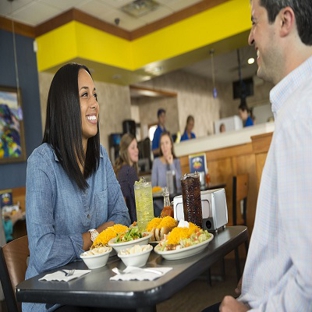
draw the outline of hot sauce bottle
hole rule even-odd
[[[160,217],[162,217],[169,216],[174,217],[174,214],[172,206],[171,208],[169,193],[168,188],[165,187],[163,192],[164,200],[164,207],[161,213]]]

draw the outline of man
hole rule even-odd
[[[218,311],[312,311],[312,236],[311,232],[312,212],[312,122],[312,5],[311,0],[251,0],[252,28],[249,37],[249,44],[253,45],[257,52],[258,76],[275,84],[269,95],[275,120],[275,129],[263,173],[258,198],[256,217],[242,281],[241,295],[237,300],[230,296],[224,298]]]
[[[159,108],[157,112],[158,121],[158,125],[154,133],[154,136],[152,142],[152,150],[154,157],[154,158],[158,157],[160,153],[160,149],[159,145],[161,133],[165,131],[166,112],[163,108]]]

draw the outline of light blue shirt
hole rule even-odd
[[[241,301],[247,302],[251,307],[251,311],[264,311],[268,312],[285,311],[312,311],[312,235],[311,231],[312,217],[312,57],[292,72],[273,88],[270,94],[270,98],[275,119],[275,129],[262,176],[257,205],[255,224],[252,235],[243,277]]]
[[[152,176],[151,178],[152,186],[156,186],[165,187],[167,186],[166,175],[167,170],[167,165],[162,162],[160,158],[155,158],[153,162],[152,171]],[[179,159],[175,158],[170,166],[170,170],[175,172],[175,174],[177,189],[179,192],[181,189],[181,170],[180,161]]]
[[[80,260],[79,256],[83,251],[83,243],[82,234],[92,228],[96,228],[104,222],[111,221],[121,224],[130,225],[129,214],[118,182],[105,149],[101,145],[99,169],[87,180],[89,187],[86,191],[80,190],[76,184],[70,180],[60,164],[52,148],[47,144],[43,144],[34,150],[28,159],[27,164],[26,189],[26,220],[30,254],[30,260],[26,275],[26,279],[45,271],[52,270],[76,260]],[[45,305],[28,303],[23,305],[23,311],[46,311]],[[48,311],[51,311],[57,307],[55,306]]]

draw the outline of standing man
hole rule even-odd
[[[257,52],[258,76],[275,84],[269,95],[275,120],[275,129],[263,172],[258,198],[255,222],[242,281],[241,295],[237,300],[230,296],[225,297],[217,311],[225,312],[230,311],[312,311],[312,237],[311,233],[312,213],[312,122],[312,4],[311,0],[251,0],[251,13],[252,27],[249,37],[249,44],[254,46]]]
[[[154,136],[152,142],[152,150],[154,157],[154,158],[159,157],[160,152],[160,148],[159,146],[161,133],[165,131],[166,112],[163,108],[159,108],[157,112],[158,121],[158,125],[154,133]]]

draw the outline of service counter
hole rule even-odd
[[[274,123],[266,123],[237,130],[195,139],[178,143],[174,146],[176,155],[180,158],[182,174],[189,172],[189,154],[206,153],[206,158],[207,166],[211,179],[211,183],[216,184],[225,183],[226,194],[229,216],[229,225],[232,225],[232,177],[238,174],[249,173],[249,185],[247,207],[247,225],[250,234],[253,228],[256,206],[258,191],[262,170],[269,147],[274,129]]]

